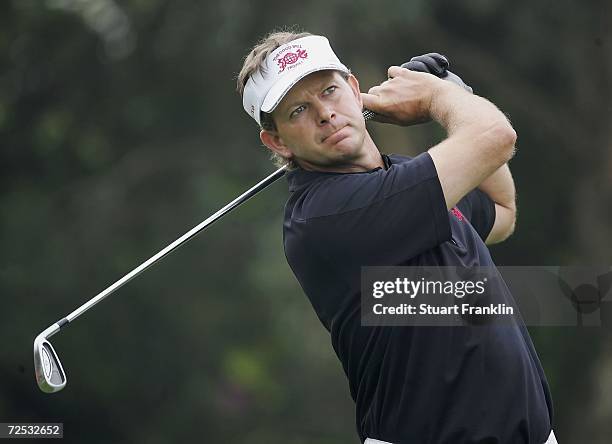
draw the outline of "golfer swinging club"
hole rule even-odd
[[[507,163],[513,155],[516,133],[502,112],[490,102],[434,75],[393,66],[388,69],[388,80],[361,94],[357,78],[341,63],[325,37],[302,33],[276,32],[267,36],[248,53],[237,82],[246,112],[261,126],[260,139],[280,162],[288,165],[289,196],[284,215],[284,247],[287,260],[325,328],[330,332],[332,344],[348,378],[351,395],[356,404],[356,423],[361,442],[407,444],[532,444],[557,443],[552,428],[552,403],[548,383],[523,321],[512,326],[415,327],[361,326],[361,266],[495,266],[486,245],[503,241],[513,232],[516,214],[514,185]],[[445,128],[448,138],[414,158],[382,154],[366,129],[362,108],[374,111],[383,122],[406,126],[433,119]]]

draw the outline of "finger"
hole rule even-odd
[[[388,78],[391,79],[400,75],[405,74],[405,68],[403,68],[399,66],[392,66],[388,68]]]
[[[450,63],[447,57],[441,54],[437,53],[428,53],[426,55],[436,60],[438,64],[446,69],[448,69],[450,65]]]
[[[361,93],[362,103],[363,101],[363,107],[371,110],[377,113],[381,110],[381,98],[377,95],[369,93]]]
[[[368,94],[373,95],[375,95],[379,96],[382,88],[381,84],[376,86],[372,87],[368,90]]]
[[[385,88],[385,87],[389,87],[388,86],[393,79],[387,79],[378,85],[371,87],[368,91],[369,94],[373,94],[380,95]]]
[[[422,58],[423,63],[424,63],[430,68],[430,72],[435,75],[439,77],[440,77],[445,74],[446,70],[445,66],[443,66],[434,58],[428,55],[423,55]]]
[[[446,70],[445,66],[440,65],[436,59],[428,55],[420,55],[422,56],[413,57],[409,63],[423,63],[427,68],[427,72],[431,74],[438,76],[436,77],[441,77],[445,74]]]
[[[402,67],[403,68],[413,71],[428,73],[430,73],[430,71],[427,66],[423,62],[415,60],[412,60],[408,62],[403,64]]]

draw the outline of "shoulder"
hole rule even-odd
[[[330,173],[292,172],[294,176],[290,178],[292,196],[289,202],[293,207],[291,214],[292,218],[304,220],[312,218],[341,214],[369,207],[378,203],[383,203],[389,198],[399,193],[410,194],[413,190],[416,195],[425,198],[432,195],[424,185],[425,182],[432,182],[431,187],[435,187],[436,171],[431,158],[426,152],[413,158],[407,156],[395,155],[389,155],[390,165],[388,169],[379,168],[367,172],[338,174]],[[406,199],[407,204],[415,199]]]
[[[382,169],[361,173],[333,174],[320,176],[306,184],[293,190],[289,201],[293,206],[293,217],[304,220],[349,212],[367,206],[376,197],[380,190],[378,185],[381,181]]]

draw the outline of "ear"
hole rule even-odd
[[[353,74],[349,74],[347,81],[353,92],[353,93],[358,101],[360,106],[363,108],[363,103],[360,90],[359,83],[357,79]]]
[[[260,139],[263,144],[271,150],[282,157],[286,159],[290,159],[294,156],[290,149],[286,146],[281,138],[276,131],[262,130],[260,132]]]

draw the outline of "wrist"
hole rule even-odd
[[[457,106],[463,95],[468,93],[454,84],[440,79],[436,83],[431,92],[429,107],[429,113],[431,118],[447,128],[453,114],[456,110]]]

